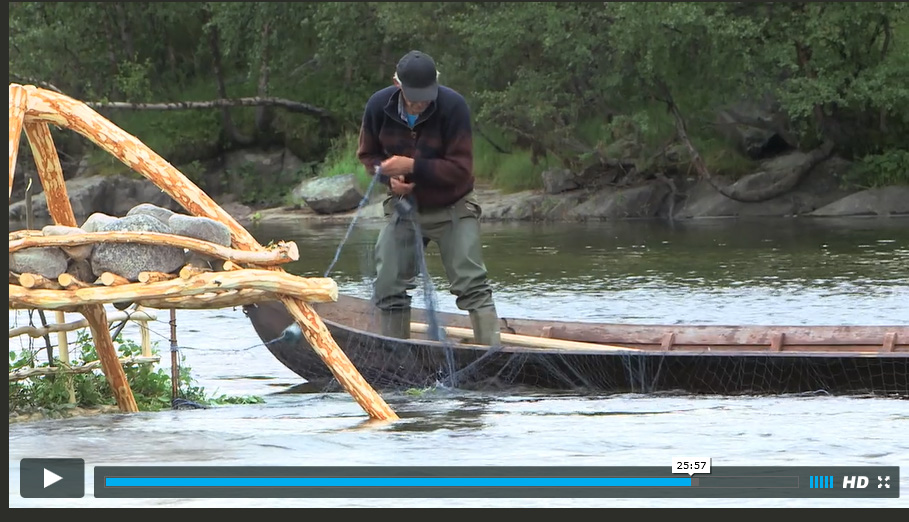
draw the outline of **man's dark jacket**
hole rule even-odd
[[[358,158],[366,167],[370,175],[374,174],[376,166],[389,157],[396,155],[414,158],[413,172],[407,179],[415,183],[413,194],[418,206],[423,209],[443,207],[453,204],[474,188],[471,113],[465,99],[457,91],[440,85],[437,99],[421,114],[412,130],[398,113],[400,90],[394,85],[374,93],[367,102],[359,135]]]

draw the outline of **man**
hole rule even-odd
[[[497,313],[482,256],[479,223],[481,209],[474,195],[471,114],[465,99],[455,90],[438,84],[438,74],[433,58],[419,51],[410,51],[397,64],[392,85],[373,94],[366,104],[359,136],[358,157],[371,175],[380,175],[379,180],[388,186],[389,196],[385,202],[385,214],[389,221],[379,235],[375,249],[377,276],[375,284],[375,304],[379,310],[382,334],[391,337],[410,338],[411,298],[407,291],[416,289],[415,281],[418,271],[415,229],[420,229],[424,248],[431,241],[437,242],[445,271],[458,307],[469,312],[476,344],[498,345],[500,337]]]

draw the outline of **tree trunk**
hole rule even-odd
[[[110,28],[108,25],[103,31],[107,45],[108,63],[110,70],[109,74],[113,77],[117,76],[119,71],[118,58],[116,51],[116,45]],[[116,98],[120,97],[120,92],[116,85],[116,82],[111,82],[111,97]]]
[[[168,42],[167,47],[167,63],[172,77],[176,79],[178,72],[176,52],[172,44]]]
[[[378,67],[378,76],[381,81],[387,81],[386,76],[388,66],[391,59],[390,55],[390,51],[389,44],[383,41],[380,52],[380,59]]]
[[[268,97],[269,87],[269,75],[270,71],[269,56],[270,23],[267,21],[263,23],[261,38],[260,71],[257,89],[257,97],[264,98]],[[267,105],[258,105],[255,114],[256,129],[261,134],[268,134],[270,130],[273,117],[273,112]]]
[[[218,94],[221,99],[227,99],[227,90],[224,78],[221,57],[219,33],[217,27],[212,26],[209,33],[209,42],[212,58],[213,72],[215,76],[217,84]],[[244,145],[249,145],[253,143],[253,139],[249,137],[241,135],[234,125],[228,106],[222,106],[222,122],[224,134],[228,140]]]
[[[230,107],[244,107],[267,106],[280,107],[290,112],[309,114],[321,118],[332,118],[333,116],[328,110],[313,105],[280,98],[264,97],[243,97],[230,99],[224,98],[216,100],[189,102],[137,103],[131,102],[89,102],[85,104],[95,109],[144,110],[157,110],[161,111],[176,110],[203,110],[221,108],[225,111]],[[230,118],[228,112],[226,117]]]
[[[125,53],[128,60],[135,60],[135,49],[132,36],[129,30],[129,25],[126,12],[122,2],[115,2],[113,3],[115,10],[117,23],[120,33],[120,39]]]

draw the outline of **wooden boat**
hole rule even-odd
[[[438,314],[449,335],[445,341],[433,341],[418,333],[409,341],[379,336],[373,305],[367,300],[341,295],[336,302],[314,304],[334,338],[366,380],[377,389],[419,389],[440,384],[470,390],[534,389],[600,393],[669,392],[722,395],[815,393],[909,397],[909,326],[738,326],[605,324],[501,318],[502,346],[492,348],[454,341],[453,336],[470,337],[467,314],[443,313]],[[320,391],[331,387],[333,374],[304,340],[277,340],[293,320],[280,302],[265,302],[243,307],[258,335],[280,362]],[[414,309],[414,332],[425,332],[426,312]]]

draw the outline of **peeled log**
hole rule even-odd
[[[30,289],[56,289],[61,288],[57,282],[44,277],[38,274],[24,273],[19,276],[19,283],[22,287]]]
[[[86,318],[76,321],[52,323],[45,327],[27,326],[14,328],[9,330],[9,339],[22,335],[27,335],[32,338],[37,339],[42,337],[51,333],[65,332],[69,332],[90,326]],[[109,322],[126,321],[155,321],[158,316],[139,310],[132,312],[114,312],[108,315],[107,319]]]
[[[213,272],[209,269],[208,269],[192,265],[184,265],[179,272],[179,277],[183,279],[189,279],[194,276],[206,273]]]
[[[140,272],[138,276],[138,281],[142,283],[150,283],[175,279],[177,276],[173,274],[160,272]]]
[[[9,232],[9,240],[10,242],[26,237],[35,236],[39,236],[39,237],[43,235],[40,230],[20,230],[16,231]]]
[[[26,113],[27,97],[26,91],[21,85],[11,84],[9,86],[9,195],[11,197],[22,129]]]
[[[240,270],[244,268],[231,261],[225,261],[222,266],[222,270],[225,271],[229,271]]]
[[[115,286],[119,286],[131,284],[131,281],[117,274],[110,272],[104,272],[98,277],[97,282],[103,285],[108,287]]]
[[[58,276],[57,282],[64,288],[86,288],[91,286],[90,284],[78,279],[78,278],[71,274],[67,273],[64,273]]]
[[[27,236],[9,241],[9,253],[26,248],[41,246],[71,247],[95,243],[134,243],[146,245],[179,247],[220,259],[253,265],[268,266],[283,264],[299,260],[299,251],[295,242],[279,242],[267,250],[256,252],[232,249],[221,245],[183,236],[145,231],[111,231],[107,232],[95,232],[62,236]]]
[[[62,168],[49,126],[46,122],[35,121],[27,116],[24,128],[36,165],[40,181],[44,191],[47,208],[56,225],[72,227],[78,227],[69,198]]]
[[[252,304],[278,300],[279,297],[272,293],[251,289],[244,289],[215,293],[209,293],[192,296],[186,296],[170,298],[150,299],[135,301],[135,303],[141,306],[154,309],[190,309],[194,310],[207,309],[218,309],[238,307],[248,304]]]
[[[287,295],[308,302],[335,302],[339,296],[336,282],[329,278],[304,278],[281,272],[250,269],[236,272],[211,272],[197,275],[187,280],[177,279],[152,283],[130,283],[112,286],[95,286],[88,288],[72,290],[28,290],[16,285],[10,285],[9,307],[13,309],[20,308],[40,308],[48,310],[70,309],[74,306],[115,302],[138,302],[153,299],[170,298],[222,292],[229,290],[254,289],[276,295]]]
[[[118,354],[111,337],[106,311],[102,305],[94,305],[81,308],[81,312],[89,324],[98,357],[101,362],[104,374],[120,410],[127,413],[139,412],[138,407],[123,368],[120,363]],[[46,292],[48,290],[38,290]]]

